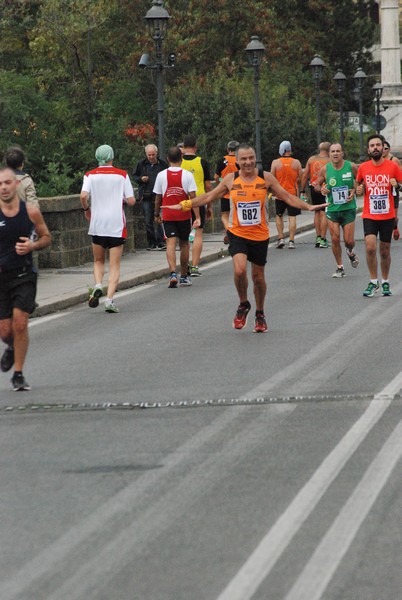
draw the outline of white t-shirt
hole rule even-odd
[[[197,191],[197,186],[193,175],[191,172],[180,168],[182,167],[170,167],[158,173],[155,183],[153,191],[155,194],[159,194],[163,197],[166,191],[167,187],[167,170],[176,171],[182,170],[182,187],[186,193],[195,192]]]
[[[82,191],[89,193],[91,200],[91,217],[88,234],[90,235],[126,238],[127,233],[126,228],[126,221],[123,206],[124,199],[134,196],[133,188],[129,177],[126,171],[118,169],[111,165],[101,166],[85,174],[83,182]]]

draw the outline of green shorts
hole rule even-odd
[[[338,223],[343,227],[344,226],[355,221],[356,217],[356,209],[348,209],[334,212],[326,211],[326,218],[333,222]]]

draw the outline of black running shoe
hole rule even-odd
[[[28,391],[32,389],[26,381],[22,373],[14,373],[13,377],[12,377],[11,381],[13,388],[14,391]]]
[[[12,346],[8,346],[4,352],[0,362],[0,367],[2,372],[6,372],[10,370],[12,367],[14,363],[14,350]]]

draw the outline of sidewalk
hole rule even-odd
[[[37,302],[39,306],[34,313],[34,317],[46,315],[88,301],[88,287],[93,286],[93,266],[92,262],[81,266],[64,269],[40,269],[40,274],[38,282]],[[121,274],[118,290],[126,289],[168,276],[169,272],[165,251],[154,251],[138,250],[137,252],[124,255],[121,264]],[[223,243],[223,233],[204,234],[204,244],[200,265],[217,260],[228,255],[227,247]],[[301,215],[297,217],[297,233],[313,229],[314,213],[303,211]],[[269,220],[271,248],[277,238],[277,232],[275,220]],[[285,236],[288,234],[286,213],[284,217]],[[104,282],[107,282],[107,264],[106,269]]]

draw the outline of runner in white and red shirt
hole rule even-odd
[[[114,305],[113,298],[116,291],[120,275],[120,263],[124,245],[127,236],[126,223],[123,204],[135,205],[135,200],[132,185],[127,172],[113,166],[114,151],[109,145],[101,145],[96,151],[95,156],[99,163],[98,167],[86,173],[84,177],[80,198],[85,216],[89,223],[89,233],[92,237],[92,245],[94,260],[94,273],[95,285],[90,294],[88,303],[91,308],[99,306],[99,299],[103,294],[103,280],[105,265],[106,251],[109,250],[109,274],[105,312],[116,313],[120,310]]]
[[[362,294],[367,297],[372,297],[379,290],[377,252],[377,236],[379,236],[380,267],[382,278],[382,296],[392,296],[388,278],[390,269],[391,261],[390,247],[395,220],[395,210],[392,189],[402,183],[402,171],[396,163],[384,159],[383,155],[384,141],[383,137],[373,133],[367,140],[367,149],[370,159],[359,166],[356,178],[356,190],[358,195],[364,194],[364,203],[362,215],[366,249],[366,258],[371,280]]]
[[[175,205],[182,200],[195,198],[197,187],[195,179],[191,172],[181,168],[182,154],[179,147],[171,147],[167,154],[169,168],[158,173],[153,191],[156,195],[155,200],[155,220],[159,223],[163,222],[166,238],[167,249],[166,253],[170,271],[169,288],[176,288],[178,283],[176,268],[176,239],[179,239],[180,255],[180,287],[190,286],[192,282],[187,273],[189,258],[189,236],[191,229],[191,214],[170,210],[168,205]],[[193,224],[194,227],[200,227],[199,208],[194,211],[196,218]],[[162,216],[160,215],[161,205],[163,210]]]

